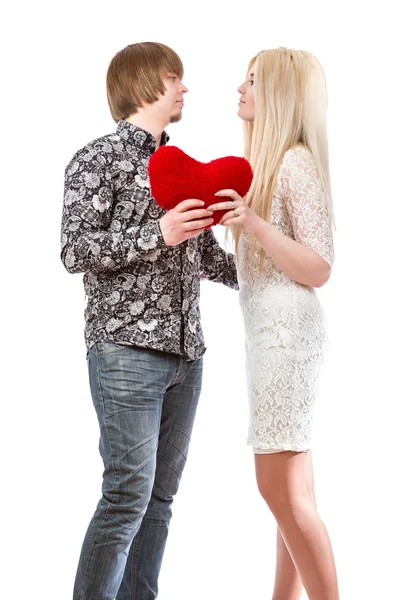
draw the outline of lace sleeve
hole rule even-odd
[[[302,244],[310,247],[330,265],[332,266],[334,259],[333,236],[328,209],[315,164],[310,152],[304,149],[288,151],[282,164],[281,173],[281,184],[286,206],[292,225],[295,240]]]

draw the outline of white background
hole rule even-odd
[[[329,135],[332,179],[337,220],[336,263],[331,281],[319,293],[329,319],[331,345],[322,377],[313,442],[319,508],[332,538],[343,600],[384,600],[403,597],[404,550],[403,481],[404,324],[402,295],[404,208],[403,163],[404,113],[402,28],[398,2],[243,2],[192,3],[181,0],[101,3],[71,1],[18,3],[2,17],[2,169],[1,186],[2,358],[1,481],[3,568],[0,597],[10,599],[66,600],[71,598],[74,575],[84,533],[100,493],[102,465],[98,452],[98,429],[88,386],[83,335],[83,296],[81,276],[67,275],[58,257],[64,169],[75,151],[91,140],[114,130],[105,95],[105,73],[114,52],[135,41],[161,41],[173,47],[183,59],[188,93],[181,123],[168,127],[171,142],[204,162],[228,154],[242,154],[241,124],[236,115],[238,98],[236,88],[243,80],[249,59],[259,50],[283,45],[313,51],[325,68],[329,92]],[[207,346],[204,387],[188,462],[176,504],[160,582],[160,600],[270,599],[275,565],[275,523],[255,487],[252,451],[245,445],[247,416],[244,370],[243,328],[236,293],[206,281],[202,290],[202,307]]]

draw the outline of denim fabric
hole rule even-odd
[[[157,583],[167,537],[173,499],[178,489],[187,456],[191,433],[201,388],[202,372],[202,359],[187,361],[180,356],[107,342],[99,342],[90,349],[88,355],[90,383],[93,401],[100,425],[100,451],[104,464],[102,495],[85,537],[79,562],[74,591],[74,600],[153,600],[157,597],[158,587]]]

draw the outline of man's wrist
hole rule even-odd
[[[136,243],[139,250],[148,251],[154,250],[161,247],[166,246],[160,226],[159,221],[149,221],[144,225],[140,227],[139,234],[137,237],[137,241]]]

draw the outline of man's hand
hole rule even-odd
[[[168,211],[160,220],[160,227],[163,238],[167,246],[174,246],[203,232],[205,228],[213,223],[212,213],[205,209],[203,201],[195,199],[191,199],[180,202],[175,208]]]

